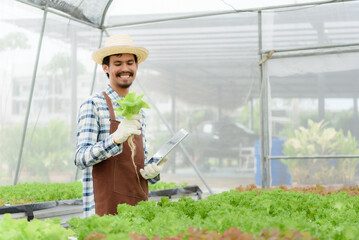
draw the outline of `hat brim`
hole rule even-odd
[[[112,46],[110,47],[106,47],[98,50],[93,53],[92,57],[95,62],[102,65],[103,59],[108,56],[115,55],[115,54],[128,53],[136,55],[138,63],[145,61],[149,54],[148,50],[142,47],[128,46]]]

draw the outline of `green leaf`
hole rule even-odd
[[[120,106],[121,107],[118,107],[114,108],[116,115],[117,116],[121,117],[122,116],[130,120],[131,120],[133,115],[135,114],[139,114],[141,109],[144,108],[150,108],[148,104],[141,99],[145,96],[143,94],[136,97],[136,92],[132,92],[128,94],[123,98],[118,100],[117,101]]]

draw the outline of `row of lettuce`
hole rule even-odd
[[[182,198],[177,201],[172,201],[167,198],[162,198],[159,202],[153,201],[141,202],[136,206],[118,205],[118,215],[100,217],[96,215],[88,218],[73,218],[68,221],[69,229],[62,228],[57,220],[38,221],[14,220],[8,215],[3,216],[0,222],[0,239],[69,239],[72,235],[78,239],[207,239],[356,239],[359,234],[359,187],[346,187],[339,190],[328,190],[320,185],[311,188],[289,189],[284,187],[267,190],[259,189],[252,185],[245,187],[241,186],[236,189],[212,195],[197,201],[191,198]]]
[[[0,186],[0,206],[26,204],[53,201],[73,199],[78,199],[82,198],[82,183],[78,181],[68,183],[24,183],[13,186]],[[187,186],[187,183],[179,184],[173,183],[159,182],[155,184],[149,184],[149,190],[151,191],[168,189],[172,188],[183,187]]]

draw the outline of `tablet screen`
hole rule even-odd
[[[184,139],[188,134],[187,130],[181,129],[170,139],[164,144],[161,147],[153,156],[149,161],[148,163],[152,163],[154,162],[158,164],[160,164],[163,158],[167,155]]]

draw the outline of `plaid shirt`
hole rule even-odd
[[[95,207],[93,187],[92,168],[93,165],[105,160],[122,152],[122,144],[118,145],[114,143],[112,135],[109,134],[110,128],[110,113],[105,99],[102,92],[87,99],[80,107],[77,126],[78,127],[77,136],[77,142],[75,158],[75,165],[79,168],[83,170],[83,204],[84,216],[87,217],[95,214]],[[111,100],[114,108],[119,106],[116,100],[122,98],[109,85],[105,91]],[[145,131],[145,117],[142,110],[141,112],[142,117],[141,121],[143,141],[143,147],[145,155],[145,166],[147,163],[147,157]],[[149,182],[154,183],[160,179],[156,177],[155,179],[149,179]],[[115,117],[119,120],[122,119]]]

